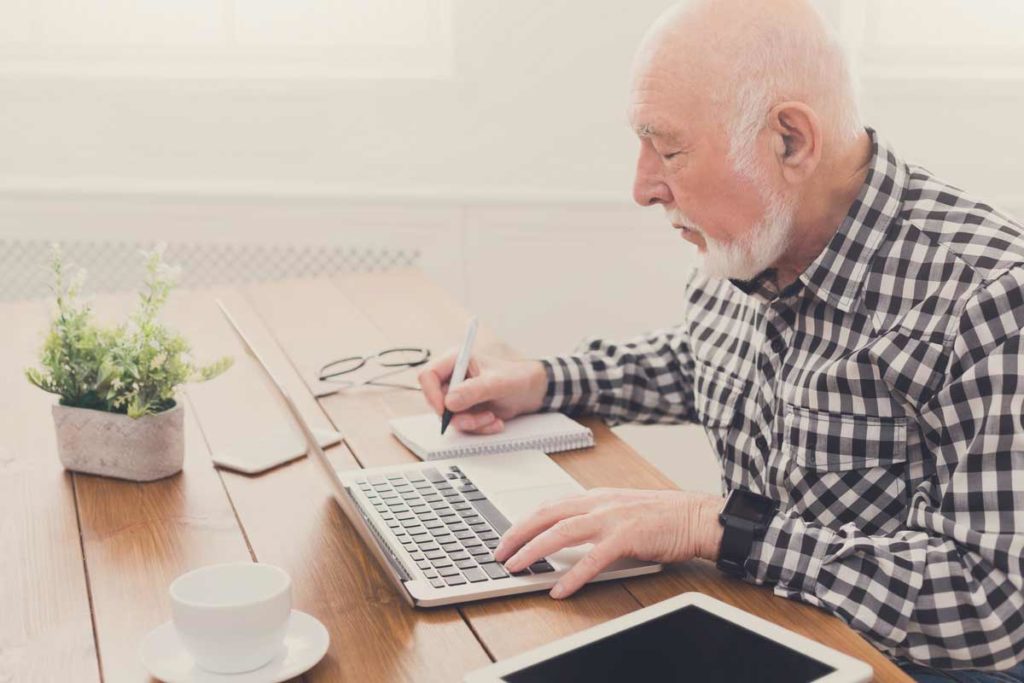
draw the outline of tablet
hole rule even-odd
[[[535,683],[559,681],[711,681],[856,683],[871,680],[874,672],[869,665],[706,595],[691,592],[674,597],[466,675],[466,683],[505,681],[512,683]]]

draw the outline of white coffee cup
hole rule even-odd
[[[254,670],[265,665],[281,652],[291,611],[291,579],[284,570],[272,565],[246,562],[206,566],[181,575],[170,586],[173,622],[180,639],[199,667],[213,673],[239,673]]]

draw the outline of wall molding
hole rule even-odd
[[[519,205],[523,204],[598,205],[624,207],[633,206],[628,186],[620,192],[549,189],[534,187],[484,187],[418,186],[381,188],[365,185],[309,182],[249,181],[228,182],[218,181],[149,181],[125,178],[11,178],[0,180],[0,198],[53,200],[90,198],[171,201],[225,202],[241,200],[259,202],[320,202],[366,204]]]

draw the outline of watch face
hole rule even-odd
[[[764,520],[772,511],[775,503],[771,499],[744,491],[736,491],[730,497],[726,508],[722,513],[743,519],[757,521]]]

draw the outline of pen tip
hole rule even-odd
[[[441,434],[444,434],[449,424],[452,417],[452,413],[446,409],[442,417],[441,426]]]

